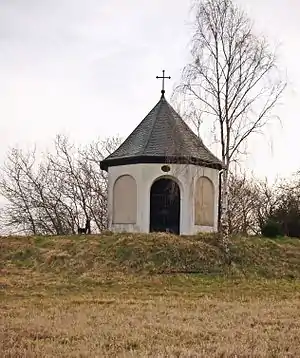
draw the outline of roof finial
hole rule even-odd
[[[162,97],[164,97],[165,90],[164,87],[164,80],[167,79],[171,79],[171,77],[169,76],[165,76],[165,70],[162,70],[163,74],[163,76],[156,76],[157,79],[162,79],[162,87],[161,94],[162,92]]]

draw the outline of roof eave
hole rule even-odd
[[[221,170],[223,169],[223,165],[220,161],[210,162],[203,160],[199,158],[182,156],[183,157],[177,156],[136,156],[134,157],[116,158],[106,159],[100,162],[100,168],[103,170],[108,171],[108,168],[112,166],[118,166],[123,165],[148,163],[163,164],[190,164],[195,165]]]

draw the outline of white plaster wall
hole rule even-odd
[[[110,230],[117,232],[139,232],[148,233],[150,222],[150,190],[154,181],[162,177],[169,177],[174,179],[178,184],[180,188],[180,235],[191,235],[200,232],[212,232],[217,231],[218,221],[218,216],[219,170],[187,164],[168,164],[171,169],[169,173],[164,173],[161,169],[162,164],[133,164],[131,165],[117,166],[109,167],[108,172],[108,200],[109,226]],[[113,186],[117,178],[127,174],[135,178],[137,185],[137,220],[136,224],[112,224],[113,200]],[[200,176],[206,176],[213,182],[214,186],[215,201],[214,210],[214,227],[194,226],[194,199],[195,187],[197,180]]]

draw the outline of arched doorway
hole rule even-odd
[[[178,185],[174,180],[166,178],[162,178],[154,182],[151,188],[150,195],[150,232],[171,232],[178,235],[180,234],[180,189]]]

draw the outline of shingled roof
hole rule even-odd
[[[127,138],[117,149],[100,163],[100,168],[107,171],[109,166],[143,163],[165,163],[192,164],[219,169],[223,168],[221,161],[209,151],[202,141],[188,126],[162,95],[159,101],[149,113]]]

